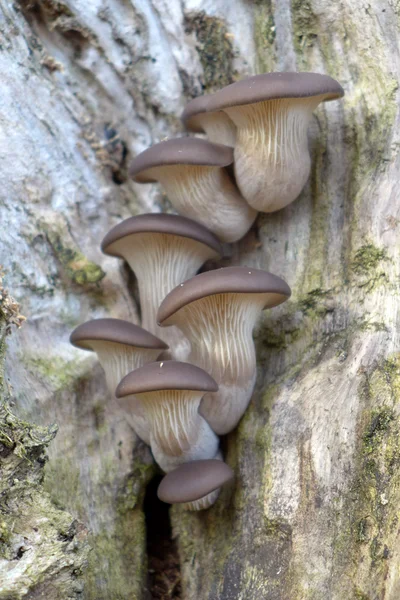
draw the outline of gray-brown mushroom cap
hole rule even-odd
[[[183,464],[166,475],[161,482],[158,488],[157,494],[160,500],[170,504],[193,502],[202,498],[231,480],[234,476],[232,469],[222,461],[214,459],[204,460],[194,461]]]
[[[211,112],[230,107],[251,104],[269,100],[288,98],[307,98],[315,96],[324,96],[324,101],[334,100],[344,96],[344,91],[341,85],[328,75],[306,72],[299,73],[295,72],[275,72],[252,76],[234,83],[220,90],[211,96],[207,103],[207,111]]]
[[[271,303],[267,298],[265,306],[271,308],[287,300],[291,296],[291,291],[287,283],[277,276],[268,272],[247,267],[227,267],[199,274],[181,284],[169,293],[159,307],[157,321],[161,325],[174,314],[184,306],[207,296],[218,294],[233,293],[258,294],[271,294]]]
[[[213,378],[203,370],[191,364],[177,361],[151,362],[125,376],[118,386],[116,392],[118,398],[134,394],[165,390],[180,390],[195,391],[214,392],[218,390],[218,386]]]
[[[209,95],[204,95],[195,98],[190,101],[186,106],[182,114],[181,119],[185,127],[191,131],[198,133],[203,133],[204,129],[197,123],[195,117],[198,115],[206,112],[208,103],[211,96]]]
[[[233,148],[197,138],[182,137],[168,140],[154,145],[137,156],[132,162],[129,169],[130,175],[137,183],[148,183],[157,181],[153,175],[145,173],[150,169],[170,165],[190,165],[224,167],[233,163]]]
[[[88,350],[92,350],[91,341],[102,341],[122,344],[140,348],[157,349],[168,349],[168,345],[158,338],[144,329],[127,321],[113,318],[102,318],[89,321],[78,326],[71,334],[70,339],[71,344],[81,349]]]
[[[214,250],[217,254],[222,255],[223,250],[221,244],[215,235],[210,232],[207,228],[192,220],[182,216],[160,213],[150,213],[131,217],[123,221],[110,230],[104,238],[101,245],[102,252],[113,256],[121,256],[111,248],[113,243],[125,237],[139,233],[152,233],[169,234],[189,238],[208,246]]]

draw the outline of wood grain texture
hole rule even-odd
[[[235,483],[224,491],[215,507],[205,513],[187,514],[174,507],[171,518],[179,549],[184,600],[321,600],[396,600],[400,595],[398,517],[400,501],[399,241],[399,6],[395,1],[258,0],[92,0],[0,2],[2,94],[0,98],[1,214],[0,261],[8,270],[7,283],[29,321],[7,341],[6,374],[14,390],[15,410],[21,416],[44,426],[57,421],[60,430],[50,446],[45,484],[55,502],[89,527],[92,550],[84,577],[84,599],[146,598],[145,536],[142,503],[145,485],[155,471],[148,450],[137,440],[107,395],[104,377],[92,355],[70,348],[67,337],[75,325],[91,317],[111,316],[138,320],[133,277],[120,261],[100,255],[99,242],[110,227],[131,214],[169,208],[157,186],[139,186],[127,180],[127,161],[149,144],[181,132],[179,116],[187,100],[203,91],[211,91],[243,75],[271,70],[307,70],[327,73],[340,81],[346,92],[345,100],[318,107],[310,131],[313,172],[304,192],[292,205],[276,214],[260,216],[251,232],[234,249],[231,263],[267,269],[286,279],[294,292],[290,301],[264,315],[256,329],[258,380],[252,403],[238,430],[224,441],[228,463],[237,471]],[[21,588],[15,598],[29,598]]]

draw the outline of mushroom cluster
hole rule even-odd
[[[119,319],[96,319],[78,326],[71,335],[70,342],[78,348],[95,351],[105,372],[108,388],[137,435],[150,447],[155,460],[166,474],[158,489],[159,499],[194,511],[206,509],[217,500],[221,487],[233,478],[233,471],[223,460],[218,436],[228,434],[237,426],[251,399],[256,377],[256,356],[252,333],[260,312],[286,302],[291,293],[288,284],[275,274],[245,266],[234,266],[198,272],[206,261],[219,259],[223,254],[223,243],[232,243],[242,238],[254,222],[258,211],[271,212],[281,209],[297,198],[309,177],[311,163],[307,142],[307,130],[313,111],[319,103],[340,98],[344,92],[338,82],[327,76],[314,73],[269,73],[246,78],[211,94],[190,101],[181,117],[188,131],[207,135],[208,139],[185,137],[163,141],[144,151],[131,162],[130,175],[138,183],[159,182],[166,192],[173,207],[180,215],[146,214],[126,219],[108,232],[100,246],[105,254],[124,259],[136,275],[139,289],[142,327]]]

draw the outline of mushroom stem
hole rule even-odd
[[[235,150],[235,175],[238,186],[243,196],[252,207],[263,212],[272,212],[282,208],[294,200],[301,192],[309,176],[311,164],[307,138],[307,130],[313,111],[324,97],[315,96],[310,98],[289,98],[265,101],[243,106],[228,107],[224,109],[237,127]]]
[[[100,363],[104,370],[108,387],[111,392],[114,396],[116,388],[119,383],[128,373],[157,358],[161,351],[160,349],[148,349],[140,348],[140,356],[136,349],[126,345],[117,343],[98,341],[91,341],[92,348],[97,354]]]
[[[189,361],[209,373],[219,385],[219,391],[205,394],[200,407],[200,412],[217,434],[224,434],[230,431],[236,426],[246,409],[251,397],[255,382],[256,357],[252,333],[253,328],[258,317],[265,304],[265,294],[217,294],[202,298],[181,309],[176,316],[176,322],[188,338],[193,341]]]
[[[163,390],[156,392],[141,393],[136,395],[144,410],[147,421],[150,425],[150,443],[155,460],[166,473],[184,462],[201,459],[211,458],[215,456],[218,450],[219,440],[207,422],[199,415],[198,410],[203,393],[184,390]]]
[[[164,340],[170,347],[174,358],[178,360],[186,360],[191,345],[179,329],[172,326],[170,332],[158,326],[156,316],[159,305],[167,294],[175,287],[196,273],[209,256],[209,251],[208,247],[188,238],[182,238],[165,234],[152,235],[151,233],[142,233],[122,239],[119,243],[119,250],[137,276],[142,314],[142,327]]]
[[[180,165],[170,165],[151,169],[147,173],[152,172],[164,188],[175,209],[180,213],[204,225],[224,242],[233,242],[244,236],[256,218],[257,212],[246,203],[229,176],[226,170],[220,167],[210,166],[185,165],[185,169]],[[213,210],[216,205],[219,210]]]
[[[202,113],[199,116],[199,121],[208,138],[209,141],[233,147],[235,146],[236,133],[236,129],[234,124],[227,114],[221,111],[210,113]]]

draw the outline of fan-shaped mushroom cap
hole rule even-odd
[[[95,351],[105,372],[108,386],[113,397],[118,383],[126,374],[148,362],[154,361],[168,346],[160,339],[138,326],[124,320],[109,318],[102,318],[89,321],[78,326],[72,333],[70,337],[70,343],[81,349]],[[128,421],[140,438],[149,443],[149,429],[142,408],[137,401],[132,403],[126,417]]]
[[[111,318],[102,318],[91,320],[82,324],[75,328],[70,337],[71,344],[81,349],[93,351],[96,351],[97,342],[106,342],[134,347],[161,351],[169,348],[167,344],[144,329],[130,322],[124,320]]]
[[[322,97],[321,101],[326,101],[338,99],[344,95],[344,90],[338,82],[329,76],[322,74],[307,72],[273,72],[252,76],[236,82],[225,87],[214,94],[208,99],[206,110],[210,111],[223,110],[230,107],[247,105],[270,100],[286,98],[297,98]]]
[[[224,110],[237,127],[235,150],[235,174],[237,183],[242,194],[252,207],[265,212],[271,212],[286,206],[298,196],[307,181],[310,170],[310,159],[307,141],[307,128],[313,112],[320,102],[338,99],[345,94],[340,84],[329,76],[315,73],[269,73],[250,77],[232,84],[220,90],[211,96],[207,103],[207,111]]]
[[[225,242],[235,241],[245,234],[256,217],[256,212],[247,205],[224,168],[233,163],[233,149],[226,146],[212,143],[202,139],[185,137],[165,141],[155,145],[143,152],[132,161],[129,173],[137,183],[145,183],[159,181],[165,189],[174,208],[183,215],[201,223]]]
[[[117,397],[128,405],[133,397],[139,399],[150,427],[150,443],[154,457],[163,470],[168,472],[183,462],[203,458],[213,458],[218,450],[218,438],[207,423],[198,413],[201,399],[206,392],[214,392],[219,388],[211,376],[201,369],[191,364],[174,361],[167,361],[148,364],[128,374],[119,384],[116,391]]]
[[[196,510],[200,510],[208,507],[215,502],[220,487],[233,479],[234,474],[231,468],[225,463],[220,460],[212,459],[208,460],[203,460],[193,461],[183,464],[176,469],[167,474],[160,483],[157,494],[161,501],[172,504],[190,503],[189,509]]]
[[[181,216],[166,214],[145,214],[126,219],[110,230],[103,240],[101,247],[103,252],[109,255],[124,258],[135,273],[138,280],[142,314],[142,326],[162,338],[168,343],[175,358],[185,359],[189,351],[189,345],[182,333],[174,328],[169,332],[158,327],[156,320],[157,309],[164,297],[180,282],[194,275],[205,261],[217,258],[222,255],[223,250],[220,242],[213,234],[200,224]]]
[[[227,115],[222,111],[207,112],[207,106],[211,96],[205,95],[194,98],[188,103],[183,111],[181,119],[186,129],[195,133],[206,133],[208,138],[211,142],[220,143],[230,146],[234,146],[235,140],[235,125]]]
[[[247,406],[254,386],[256,361],[252,330],[261,311],[266,308],[271,308],[287,300],[291,293],[288,285],[280,278],[268,272],[246,267],[229,267],[200,274],[178,286],[164,299],[160,306],[157,317],[161,326],[175,325],[181,328],[191,343],[192,349],[188,360],[211,374],[219,385],[219,391],[215,393],[208,393],[202,401],[200,412],[218,434],[228,433],[236,426]]]

